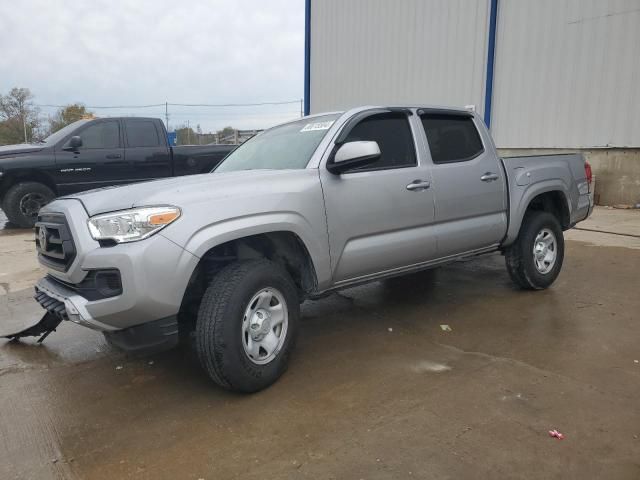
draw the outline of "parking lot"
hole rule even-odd
[[[598,209],[582,228],[612,232],[569,231],[565,264],[557,282],[549,290],[537,292],[518,291],[509,280],[501,255],[492,255],[402,279],[355,288],[303,305],[301,335],[288,373],[271,388],[249,397],[225,392],[211,383],[188,352],[181,350],[150,356],[128,356],[109,348],[100,334],[66,322],[40,346],[28,339],[17,343],[0,340],[0,478],[175,478],[198,479],[235,478],[640,478],[640,326],[638,314],[640,307],[640,212]],[[35,258],[31,231],[5,229],[0,232],[0,333],[8,333],[38,320],[42,311],[32,298],[32,285],[41,273]],[[549,437],[552,428],[564,433],[564,441]]]

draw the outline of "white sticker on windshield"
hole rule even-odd
[[[300,131],[301,132],[305,132],[321,130],[327,130],[331,127],[334,122],[335,121],[326,121],[324,122],[319,122],[306,124]]]

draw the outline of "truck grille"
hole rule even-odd
[[[74,284],[57,278],[50,275],[46,277],[51,282],[59,284],[73,291],[87,300],[92,301],[113,297],[122,294],[122,285],[120,273],[117,269],[106,269],[102,270],[90,270],[84,279],[79,283]]]
[[[36,248],[38,252],[39,260],[45,265],[59,271],[67,271],[75,258],[76,254],[75,245],[65,218],[63,214],[40,214],[35,226]]]

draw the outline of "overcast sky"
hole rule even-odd
[[[10,1],[0,1],[0,92],[5,93],[14,86],[30,88],[38,104],[65,104],[79,101],[87,105],[137,105],[163,103],[244,103],[295,100],[303,96],[304,30],[304,2],[300,0],[194,0],[183,2],[164,0],[30,0]],[[300,104],[293,105],[231,108],[170,107],[170,126],[190,120],[192,126],[198,123],[207,131],[230,125],[239,128],[263,128],[299,115]],[[101,116],[113,115],[164,116],[164,108],[130,109],[94,111]],[[43,114],[52,113],[54,109],[42,108]]]

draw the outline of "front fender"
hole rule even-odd
[[[219,245],[235,240],[255,235],[276,232],[291,232],[298,236],[308,251],[316,273],[319,288],[325,287],[330,280],[330,271],[329,256],[326,245],[322,240],[323,236],[318,234],[311,223],[298,213],[289,211],[255,214],[222,220],[205,226],[195,231],[188,239],[183,247],[187,251],[200,258],[209,250]],[[160,234],[166,235],[168,239],[172,240],[170,233],[161,232]],[[327,227],[323,227],[325,236]]]
[[[51,175],[41,170],[29,169],[10,169],[0,173],[0,201],[3,201],[5,195],[10,188],[19,182],[30,181],[41,183],[49,187],[57,196],[57,190],[55,182]]]

